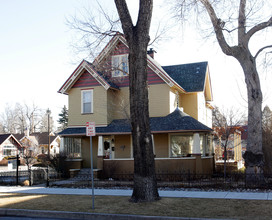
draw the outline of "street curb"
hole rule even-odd
[[[105,220],[129,220],[146,220],[144,219],[150,220],[154,219],[167,220],[175,220],[179,219],[184,220],[195,220],[208,219],[212,220],[212,218],[194,218],[174,217],[152,216],[135,215],[115,214],[92,213],[80,212],[55,211],[39,210],[16,209],[10,209],[0,208],[0,217],[3,216],[24,217],[37,217],[44,218],[65,219],[74,219],[78,220],[83,219],[96,220],[94,219]]]

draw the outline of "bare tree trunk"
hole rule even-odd
[[[239,57],[238,59],[243,69],[245,76],[245,80],[247,88],[248,104],[248,130],[247,149],[244,155],[246,169],[246,173],[249,175],[257,174],[261,179],[263,174],[263,169],[264,163],[262,147],[262,93],[258,73],[256,68],[256,64],[254,59],[248,55],[246,58],[244,55],[241,62]]]
[[[247,149],[244,156],[246,168],[246,172],[248,175],[248,179],[252,184],[258,178],[263,179],[263,164],[264,166],[262,147],[262,94],[259,77],[256,66],[256,58],[264,49],[272,47],[272,45],[270,45],[260,48],[254,57],[251,53],[248,46],[249,45],[249,41],[254,34],[271,26],[272,24],[272,16],[267,21],[257,24],[246,31],[247,16],[246,8],[247,0],[240,0],[238,16],[238,23],[237,30],[238,44],[235,46],[230,46],[227,42],[223,33],[224,23],[221,19],[217,17],[215,10],[210,0],[198,0],[203,4],[209,15],[211,21],[219,44],[222,50],[226,55],[235,57],[239,62],[243,70],[247,87],[248,105],[248,132]]]
[[[135,43],[130,47],[130,51],[129,61],[131,65],[130,71],[130,107],[132,131],[134,160],[134,188],[132,198],[135,201],[139,200],[148,201],[152,201],[158,199],[158,195],[155,172],[154,156],[153,152],[152,141],[150,130],[149,120],[147,76],[146,69],[147,64],[146,57],[146,52],[147,44],[139,37],[139,42],[135,44]],[[149,42],[146,39],[145,42]]]
[[[150,201],[154,201],[159,199],[159,196],[157,188],[154,157],[149,120],[148,95],[147,72],[147,47],[150,39],[149,34],[149,30],[151,21],[153,2],[152,0],[141,0],[140,3],[138,19],[135,27],[133,24],[125,0],[115,0],[115,2],[122,25],[125,36],[129,46],[129,73],[130,95],[130,112],[132,131],[134,162],[134,186],[131,201],[135,202]]]

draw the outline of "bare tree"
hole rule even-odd
[[[24,133],[26,129],[30,131],[31,133],[39,131],[41,131],[42,127],[41,128],[42,122],[42,114],[43,110],[39,107],[33,103],[32,105],[16,103],[15,106],[10,106],[12,105],[7,104],[4,110],[5,111],[1,113],[0,118],[0,122],[3,133]],[[53,127],[53,120],[51,124]]]
[[[39,124],[39,131],[42,132],[48,132],[48,114],[45,110],[42,114],[41,120]],[[49,119],[49,123],[50,129],[51,132],[55,130],[54,127],[54,121],[52,116],[50,115]]]
[[[112,37],[121,32],[123,32],[121,22],[118,16],[118,14],[111,10],[107,10],[106,7],[103,7],[100,1],[96,0],[94,5],[93,3],[90,7],[84,7],[75,16],[70,16],[66,19],[66,23],[69,27],[71,29],[76,31],[76,33],[81,33],[76,35],[71,44],[76,56],[80,55],[80,60],[82,59],[82,55],[89,59],[91,58],[93,59],[97,56]],[[161,41],[169,40],[172,37],[168,34],[174,25],[170,24],[166,21],[165,17],[159,17],[152,21],[153,25],[152,24],[153,28],[151,32],[151,39],[148,45],[152,45],[156,47]]]
[[[28,129],[26,116],[25,114],[25,110],[24,105],[23,107],[20,103],[16,103],[15,107],[16,115],[17,115],[16,122],[18,128],[18,132],[20,133],[24,133],[26,129]]]
[[[39,126],[41,122],[41,115],[42,110],[36,105],[33,102],[32,106],[30,106],[26,104],[24,104],[26,118],[27,118],[29,129],[31,133],[38,131]]]
[[[11,106],[7,104],[4,110],[1,115],[1,120],[2,128],[4,133],[16,133],[17,131],[16,127],[16,123],[14,123],[17,117],[16,118],[16,113],[15,111]]]
[[[197,12],[201,12],[202,9],[208,13],[216,38],[221,49],[226,55],[234,57],[240,64],[243,70],[247,89],[248,105],[248,136],[247,149],[244,155],[246,167],[246,172],[249,174],[256,174],[262,177],[263,169],[262,135],[262,125],[261,121],[262,115],[262,93],[259,76],[256,63],[258,57],[267,50],[272,48],[272,45],[263,45],[253,54],[256,48],[250,49],[249,44],[253,37],[260,37],[261,32],[264,36],[266,32],[271,31],[272,21],[271,13],[267,12],[268,16],[265,17],[265,9],[271,8],[269,1],[261,1],[252,0],[247,2],[246,0],[234,1],[221,1],[199,0],[178,0],[178,5],[176,8],[182,15],[188,7],[196,9]],[[219,16],[219,12],[221,12],[221,16]]]
[[[116,14],[111,15],[105,11],[97,0],[95,5],[92,5],[92,9],[84,7],[80,15],[71,16],[65,20],[70,29],[75,30],[81,33],[79,38],[78,36],[73,42],[72,46],[76,53],[76,54],[87,53],[87,57],[95,58],[109,40],[116,34],[121,31],[120,22]],[[96,7],[95,10],[93,10],[93,7]],[[96,12],[94,16],[94,12]],[[82,57],[79,58],[82,59]]]
[[[130,117],[132,128],[133,150],[134,154],[134,188],[131,201],[135,202],[146,201],[153,201],[159,199],[155,173],[155,165],[149,121],[148,99],[147,78],[147,47],[150,41],[149,33],[153,6],[153,0],[140,0],[138,18],[135,26],[133,23],[125,0],[116,0],[115,3],[120,20],[112,17],[105,12],[100,5],[99,8],[106,24],[96,20],[96,17],[89,13],[82,20],[75,17],[68,23],[72,28],[78,30],[82,33],[83,49],[87,48],[92,51],[90,55],[100,47],[104,40],[120,32],[121,32],[120,23],[129,48],[129,63],[130,113]],[[107,64],[94,62],[94,65],[97,70],[106,72]],[[124,101],[122,109],[125,113],[125,117],[128,117],[127,110],[128,105]]]
[[[23,156],[24,159],[27,166],[28,172],[29,185],[31,185],[33,180],[32,181],[31,174],[31,169],[32,165],[36,163],[37,161],[36,157],[38,153],[38,143],[35,138],[30,138],[32,139],[26,138],[22,141],[22,145],[24,149]]]
[[[4,128],[4,127],[1,121],[0,122],[0,132],[1,134],[5,133]]]
[[[214,107],[212,117],[213,124],[213,128],[215,136],[215,137],[219,142],[219,148],[223,147],[224,149],[223,153],[224,165],[224,178],[226,178],[226,170],[227,152],[227,148],[232,139],[233,135],[239,128],[243,123],[245,118],[244,114],[238,111],[239,110],[229,109],[221,111],[220,111],[218,107]],[[236,147],[238,146],[233,146]]]
[[[130,102],[130,115],[132,132],[134,163],[134,186],[131,200],[135,202],[144,201],[153,201],[159,199],[155,171],[155,164],[149,120],[148,97],[147,70],[147,47],[150,40],[149,32],[152,14],[153,4],[153,0],[140,0],[138,18],[135,26],[133,23],[125,0],[115,0],[116,7],[119,15],[126,40],[129,46],[129,80]]]

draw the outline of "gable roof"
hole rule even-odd
[[[24,136],[24,134],[20,134],[16,133],[18,134],[12,134],[19,142]]]
[[[100,74],[100,73],[95,70],[93,65],[89,62],[85,60],[83,60],[78,66],[75,70],[65,82],[59,90],[58,92],[60,93],[67,94],[67,92],[75,83],[83,73],[85,69],[92,77],[94,77],[97,82],[107,90],[108,89],[111,87],[112,88],[117,89],[118,87],[111,82]]]
[[[54,135],[50,135],[48,138],[48,132],[37,132],[35,133],[30,134],[30,136],[34,136],[36,139],[39,145],[48,145],[49,137],[50,139],[50,144],[58,137]]]
[[[177,108],[175,111],[164,117],[150,117],[150,127],[152,133],[160,133],[187,132],[191,131],[198,132],[210,132],[213,130],[192,117],[183,112]],[[126,134],[131,133],[131,128],[130,121],[126,119],[118,119],[112,121],[108,126],[104,127],[96,127],[96,135],[111,134]],[[85,136],[86,134],[86,127],[73,127],[65,129],[58,134],[64,136],[74,135],[78,135]]]
[[[17,146],[22,147],[19,141],[11,134],[0,134],[0,146],[5,140],[6,142],[6,140],[11,138],[13,141],[12,142],[17,145]]]
[[[1,134],[0,137],[0,144],[1,144],[9,138],[10,134]]]
[[[128,49],[128,46],[123,34],[117,33],[104,48],[101,52],[95,59],[93,63],[93,64],[85,60],[83,60],[75,70],[65,82],[59,90],[58,92],[61,93],[67,94],[68,91],[74,84],[79,78],[84,71],[83,72],[84,69],[88,71],[107,91],[110,88],[117,89],[119,88],[107,79],[101,74],[95,70],[94,66],[98,65],[110,52],[114,50],[116,45],[120,42],[123,43]],[[147,54],[147,63],[149,68],[153,71],[167,84],[171,87],[175,86],[174,87],[183,92],[185,92],[184,88],[166,73],[159,63],[156,62],[152,57]]]

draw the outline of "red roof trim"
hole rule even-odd
[[[62,86],[59,90],[58,92],[61,93],[65,93],[66,95],[66,91],[68,88],[63,91],[62,91],[69,83],[73,84],[75,79],[72,79],[72,78],[74,75],[79,69],[81,67],[87,71],[97,82],[105,88],[106,87],[107,87],[106,89],[110,87],[111,87],[109,83],[94,70],[84,59],[73,72],[70,76]],[[94,75],[96,75],[95,77],[89,72],[93,72]],[[104,83],[101,83],[102,82]]]
[[[58,91],[60,94],[61,92],[61,91],[66,84],[71,78],[74,74],[79,68],[85,60],[82,60],[81,62],[69,77]]]

